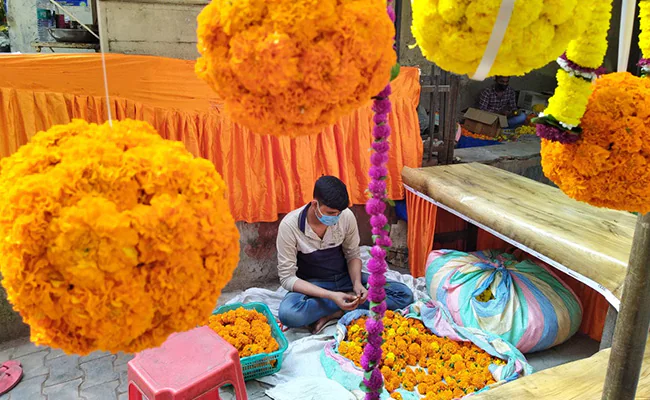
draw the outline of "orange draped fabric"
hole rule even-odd
[[[433,204],[407,190],[408,233],[407,244],[409,252],[409,265],[411,273],[415,278],[425,276],[426,268],[426,259],[434,247],[435,233],[460,231],[466,228],[467,222],[444,210],[438,211],[438,207]],[[583,304],[583,319],[579,331],[600,342],[602,335],[609,304],[605,298],[592,288],[570,276],[554,268],[549,266],[560,278],[572,288]],[[510,244],[479,228],[477,242],[477,250],[484,250],[493,249],[506,250],[513,247]],[[541,264],[548,265],[538,260],[533,256],[521,251],[520,259],[529,259]],[[453,249],[464,250],[463,241],[459,241]]]
[[[416,278],[425,276],[426,266],[426,260],[433,247],[434,237],[436,226],[438,207],[433,204],[409,191],[406,191],[406,200],[408,216],[407,233],[407,241],[409,264],[411,275]]]
[[[352,203],[361,204],[366,202],[372,122],[371,102],[315,136],[292,139],[257,135],[232,122],[224,113],[222,103],[212,90],[194,75],[194,62],[157,57],[110,54],[106,58],[113,119],[131,118],[150,122],[164,138],[183,141],[189,151],[213,162],[228,184],[231,210],[237,221],[260,222],[277,220],[278,216],[301,206],[310,200],[314,181],[322,175],[336,175],[347,183]],[[37,132],[53,125],[68,123],[75,117],[102,124],[107,118],[100,54],[59,54],[55,55],[0,55],[0,157],[9,156]],[[393,132],[387,184],[389,197],[400,200],[404,195],[401,179],[402,166],[417,167],[421,165],[423,149],[416,109],[420,95],[419,72],[416,68],[403,67],[399,76],[393,83],[391,125]]]

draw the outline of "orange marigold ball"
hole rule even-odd
[[[597,80],[581,124],[583,131],[581,139],[575,144],[563,145],[556,142],[542,141],[542,162],[544,173],[572,198],[597,206],[633,212],[645,213],[650,212],[650,80],[646,78],[639,78],[627,73],[613,73],[605,76]]]
[[[0,162],[0,270],[9,300],[31,328],[31,338],[34,343],[59,348],[68,353],[86,354],[96,350],[135,352],[162,344],[169,334],[190,329],[202,324],[211,313],[223,287],[230,279],[239,257],[239,235],[225,198],[226,186],[211,162],[191,156],[181,143],[162,139],[148,123],[136,121],[114,122],[112,128],[76,120],[67,125],[58,125],[38,134],[14,154]]]
[[[198,16],[198,49],[201,55],[195,67],[198,76],[208,82],[224,101],[228,112],[235,121],[258,133],[293,137],[318,133],[325,127],[369,101],[389,83],[391,67],[397,62],[393,47],[394,27],[386,11],[386,2],[382,0],[213,0]]]

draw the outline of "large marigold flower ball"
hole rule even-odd
[[[613,73],[605,76],[597,80],[581,124],[583,130],[581,139],[574,144],[563,145],[559,143],[543,140],[542,145],[542,164],[545,174],[561,188],[570,197],[597,206],[633,212],[645,213],[650,212],[650,80],[646,78],[639,78],[627,73]]]
[[[234,121],[258,133],[293,137],[317,133],[343,116],[368,102],[389,83],[391,67],[397,62],[393,47],[394,27],[386,11],[386,2],[382,0],[213,0],[198,16],[198,49],[201,55],[196,65],[196,73],[209,84],[225,102],[226,109]]]
[[[419,47],[426,58],[442,68],[455,73],[473,75],[482,59],[500,8],[501,0],[412,0],[413,12],[412,31]],[[576,38],[585,28],[591,12],[589,0],[517,0],[502,43],[489,75],[522,75],[534,69],[540,68],[559,57],[567,48],[570,41]]]
[[[60,348],[69,353],[86,354],[95,350],[135,352],[162,344],[170,333],[191,329],[203,323],[215,305],[221,290],[230,279],[239,257],[239,235],[228,207],[225,184],[210,161],[193,157],[180,143],[162,139],[148,123],[135,121],[114,122],[112,128],[77,120],[39,133],[26,145],[0,163],[0,270],[9,300],[31,328],[31,338],[34,343]]]

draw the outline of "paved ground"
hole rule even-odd
[[[63,352],[45,347],[36,347],[26,338],[0,344],[0,363],[9,359],[21,360],[25,374],[19,385],[7,394],[0,396],[0,400],[127,400],[127,362],[132,359],[132,355],[122,354],[113,355],[108,353],[96,352],[84,357],[75,356],[67,356]],[[268,399],[264,393],[266,386],[252,380],[247,386],[249,400]],[[222,395],[222,400],[235,400],[232,391],[225,390]]]
[[[8,342],[0,343],[0,363],[9,360],[19,360],[23,366],[24,375],[20,383],[6,395],[0,396],[0,400],[127,400],[127,364],[134,356],[125,354],[114,354],[99,352],[83,357],[66,355],[62,351],[44,347],[38,347],[29,342],[28,337]],[[264,393],[267,387],[255,381],[247,383],[248,400],[269,399]],[[219,300],[220,306],[240,292],[224,292]],[[232,390],[224,390],[221,396],[223,400],[235,400]],[[276,285],[268,288],[277,289]]]
[[[0,360],[14,359],[20,360],[23,366],[24,376],[20,384],[6,395],[0,396],[0,400],[74,400],[78,399],[97,400],[127,399],[127,362],[133,357],[123,354],[114,355],[107,353],[97,352],[84,357],[66,355],[61,351],[48,348],[35,346],[26,338],[0,344]]]
[[[0,400],[127,400],[127,362],[132,359],[132,355],[97,352],[84,357],[66,355],[59,350],[35,346],[26,338],[0,344],[0,363],[12,359],[20,360],[24,369],[24,377],[17,387],[4,396],[0,396]],[[583,335],[577,335],[569,341],[551,350],[529,355],[528,360],[536,370],[541,370],[590,356],[598,351],[598,343]],[[247,393],[250,400],[270,399],[264,393],[268,387],[255,381],[247,382]],[[223,390],[221,396],[223,400],[236,400],[231,390]],[[219,300],[221,305],[238,293],[225,292]]]
[[[127,400],[127,363],[133,356],[124,354],[115,355],[99,352],[83,357],[66,355],[60,351],[44,347],[36,347],[26,338],[0,344],[0,361],[11,359],[20,360],[24,368],[24,377],[20,384],[7,395],[0,396],[0,400]],[[530,362],[537,371],[589,356],[598,350],[598,343],[582,335],[577,335],[568,342],[553,349],[527,356]],[[252,400],[269,399],[264,393],[268,387],[255,381],[247,383],[248,398]],[[223,390],[221,396],[223,400],[236,400],[231,390]]]

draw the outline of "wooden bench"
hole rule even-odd
[[[417,169],[404,168],[402,175],[407,190],[492,234],[570,275],[601,293],[615,309],[619,308],[635,226],[636,217],[628,213],[598,208],[570,199],[558,189],[496,168],[480,164],[458,164]],[[605,349],[589,358],[545,370],[493,389],[477,396],[476,400],[517,399],[559,399],[566,400],[573,399],[596,400],[601,398],[611,349]],[[637,392],[636,399],[650,399],[650,339],[646,345],[645,357]]]
[[[599,352],[589,358],[562,365],[535,373],[531,375],[489,390],[472,398],[474,400],[501,400],[505,399],[522,400],[600,400],[604,384],[611,348]],[[646,351],[635,398],[639,400],[650,400],[650,339],[646,345]]]
[[[614,308],[618,310],[636,221],[635,216],[628,213],[598,208],[570,199],[558,189],[490,166],[472,163],[441,166],[417,169],[404,168],[402,174],[406,189],[461,218],[483,229],[577,279],[601,293]]]

